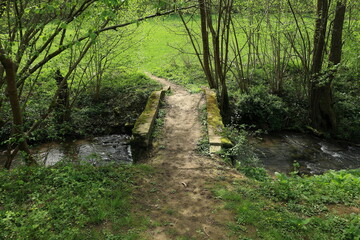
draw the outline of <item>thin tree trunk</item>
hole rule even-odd
[[[203,56],[204,72],[208,81],[210,88],[214,88],[217,89],[217,87],[214,81],[213,74],[212,76],[210,65],[210,53],[209,38],[207,30],[207,13],[206,8],[207,10],[207,4],[206,0],[198,0],[199,4],[200,12],[201,24],[202,46],[203,44]]]
[[[32,156],[23,130],[23,119],[20,105],[18,97],[16,82],[16,70],[15,72],[16,67],[14,63],[11,59],[7,57],[4,50],[0,47],[0,60],[5,70],[6,75],[5,78],[7,85],[7,91],[11,107],[13,119],[13,134],[20,151],[25,152],[25,163],[28,165],[36,165],[36,162]],[[5,168],[9,169],[11,165],[12,158],[6,162]]]
[[[70,119],[69,99],[69,95],[68,86],[67,82],[61,74],[60,70],[57,70],[55,74],[55,79],[57,83],[59,93],[57,97],[57,101],[55,109],[56,109],[57,119],[58,124],[63,124],[64,122],[68,122]]]

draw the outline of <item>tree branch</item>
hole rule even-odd
[[[91,34],[84,36],[72,42],[65,45],[60,46],[58,49],[47,56],[33,67],[28,69],[27,73],[22,76],[20,76],[19,80],[18,85],[21,85],[30,75],[36,71],[42,66],[72,46],[76,43],[82,42],[84,40],[89,38]],[[103,32],[110,30],[116,30],[123,27],[136,23],[149,19],[161,16],[168,15],[177,11],[185,10],[190,9],[196,7],[196,5],[176,9],[161,13],[158,13],[144,17],[125,23],[108,27],[103,28],[99,30],[93,32],[93,34],[97,35]]]

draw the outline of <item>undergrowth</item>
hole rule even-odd
[[[138,232],[145,224],[145,220],[134,217],[131,213],[131,196],[134,179],[149,171],[148,167],[142,166],[118,166],[96,167],[88,165],[61,165],[53,168],[37,167],[23,167],[8,171],[0,171],[0,239],[123,239],[138,239]]]
[[[127,131],[126,126],[130,126],[134,124],[136,120],[141,113],[151,92],[160,88],[159,84],[140,72],[129,72],[129,70],[122,70],[120,69],[109,75],[104,76],[101,87],[96,95],[93,87],[90,83],[85,90],[79,91],[76,96],[70,96],[72,104],[70,111],[70,120],[60,123],[57,119],[58,111],[53,111],[43,122],[39,128],[34,131],[29,139],[31,143],[40,142],[64,140],[67,138],[75,138],[96,136],[115,133],[123,133]],[[49,94],[40,94],[34,105],[28,105],[28,113],[24,116],[26,120],[25,129],[29,128],[41,116],[44,111],[45,102],[50,99]],[[5,141],[9,138],[11,131],[11,124],[7,124],[0,129],[0,146],[5,145]],[[57,87],[49,84],[48,92],[54,91]],[[0,120],[5,113],[0,111]]]
[[[216,196],[224,201],[227,208],[233,211],[236,215],[236,222],[229,225],[235,234],[244,237],[239,239],[328,239],[334,239],[338,240],[343,239],[360,239],[360,186],[360,170],[359,170],[341,171],[330,171],[323,175],[302,178],[297,176],[278,175],[275,179],[270,179],[260,182],[253,179],[249,179],[233,182],[231,191],[222,187],[218,187],[215,191]]]
[[[224,161],[229,163],[233,165],[238,171],[242,172],[245,176],[253,178],[258,180],[263,181],[268,179],[268,175],[254,151],[253,147],[249,144],[247,138],[250,133],[246,129],[246,125],[242,125],[238,126],[229,126],[223,130],[223,135],[226,137],[234,144],[231,148],[227,149],[223,149],[220,154]],[[258,132],[254,132],[253,134],[258,134]]]

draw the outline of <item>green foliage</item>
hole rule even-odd
[[[224,150],[221,155],[225,161],[230,162],[234,165],[236,169],[243,173],[248,177],[253,178],[260,181],[264,181],[268,179],[268,175],[265,169],[261,165],[260,161],[256,155],[253,148],[248,141],[247,138],[249,134],[245,129],[244,125],[236,127],[233,126],[225,128],[225,131],[223,132],[224,136],[228,137],[230,141],[234,144],[233,147]]]
[[[132,186],[132,182],[136,174],[140,174],[147,171],[140,166],[133,167],[121,166],[94,167],[89,165],[61,165],[53,168],[38,167],[34,168],[18,168],[11,171],[0,171],[0,229],[0,239],[90,239],[104,239],[106,235],[113,234],[119,238],[128,236],[126,229],[134,229],[143,223],[133,218],[130,213],[130,197]],[[94,232],[98,237],[91,237]]]
[[[126,73],[118,73],[108,77],[104,82],[98,96],[94,96],[92,92],[87,93],[79,98],[77,106],[73,114],[75,132],[81,135],[97,135],[111,132],[122,127],[127,123],[133,124],[142,111],[151,92],[159,88],[159,84],[150,79],[143,74],[138,72],[132,73],[124,72]]]
[[[308,177],[304,177],[302,178],[297,176],[289,177],[284,174],[277,174],[277,178],[272,182],[267,184],[267,190],[269,194],[281,201],[290,201],[298,203],[301,202],[307,202],[312,205],[321,204],[335,204],[340,203],[345,204],[356,203],[356,201],[360,200],[360,170],[351,170],[347,171],[343,170],[341,171],[330,171],[323,175]]]
[[[335,96],[335,103],[334,107],[338,116],[338,126],[337,135],[341,138],[359,142],[360,140],[360,108],[359,104],[360,98],[359,91],[360,93],[360,85],[358,81],[360,76],[360,72],[352,71],[347,68],[345,72],[342,68],[339,74],[334,82]]]
[[[286,114],[288,110],[285,105],[281,98],[275,95],[269,93],[269,91],[264,85],[254,86],[255,87],[250,88],[249,93],[241,94],[240,92],[236,92],[233,97],[234,99],[234,104],[233,108],[234,113],[234,117],[233,121],[242,123],[251,124],[255,124],[257,127],[272,131],[281,129],[285,126],[286,122]]]
[[[113,74],[105,76],[98,94],[94,91],[92,85],[89,86],[88,91],[84,92],[78,96],[71,111],[71,118],[69,122],[60,123],[56,120],[59,111],[53,112],[44,122],[41,127],[33,132],[32,137],[32,141],[43,141],[62,140],[66,137],[80,137],[114,133],[115,132],[123,132],[126,124],[133,124],[142,111],[151,92],[159,88],[159,84],[150,79],[140,72],[133,72],[123,71],[121,72],[113,72]],[[45,99],[40,99],[36,104],[29,104],[26,116],[29,127],[39,117],[39,113],[44,112],[43,106],[47,105],[41,104]]]
[[[301,178],[297,176],[292,176],[278,175],[274,180],[270,179],[260,183],[250,179],[234,182],[232,191],[221,188],[216,189],[215,192],[218,197],[225,201],[227,207],[236,213],[236,223],[231,224],[230,227],[238,236],[266,239],[359,239],[359,214],[351,213],[346,213],[347,205],[352,205],[359,208],[359,193],[360,170],[353,170],[349,171],[332,171],[320,176]],[[345,209],[344,213],[330,210],[333,205],[340,209]],[[249,230],[255,228],[256,232]]]

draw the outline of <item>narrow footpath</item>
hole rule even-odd
[[[150,220],[150,228],[142,234],[144,239],[233,239],[237,239],[236,236],[231,236],[231,231],[228,227],[229,222],[234,222],[234,215],[224,208],[221,200],[215,198],[211,191],[216,185],[229,183],[243,176],[223,163],[219,159],[203,156],[196,152],[197,144],[202,135],[199,114],[199,108],[206,103],[202,94],[191,94],[181,87],[162,79],[148,74],[151,78],[165,85],[170,85],[172,93],[165,97],[165,107],[166,115],[164,121],[164,128],[149,158],[143,162],[153,167],[155,171],[149,179],[144,179],[140,187],[136,190],[135,199],[136,209],[140,209],[142,215]]]

